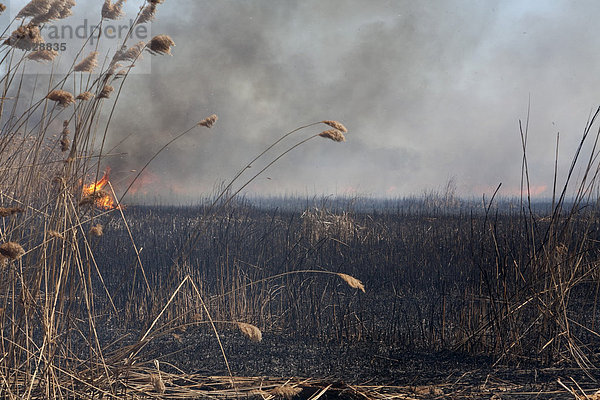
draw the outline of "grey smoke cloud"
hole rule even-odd
[[[284,133],[302,124],[325,119],[339,120],[349,128],[346,143],[338,144],[318,138],[299,148],[247,188],[251,194],[368,194],[380,196],[408,195],[442,187],[453,177],[461,194],[479,196],[504,182],[504,194],[515,194],[520,181],[521,153],[518,120],[526,118],[529,97],[532,105],[528,148],[532,182],[540,196],[550,196],[556,133],[561,132],[560,168],[564,172],[591,109],[598,105],[600,58],[593,17],[599,13],[600,4],[590,1],[546,2],[452,0],[442,1],[266,1],[216,1],[180,0],[160,3],[151,34],[168,33],[176,43],[172,57],[147,57],[140,63],[151,63],[151,74],[131,75],[126,83],[112,126],[109,148],[131,133],[131,137],[116,149],[129,155],[111,161],[113,180],[126,182],[132,169],[139,169],[169,138],[214,112],[220,119],[212,130],[198,129],[171,146],[152,163],[141,192],[170,201],[209,193],[217,182],[228,179],[251,158]],[[297,140],[320,131],[317,126],[297,135]],[[129,12],[138,7],[130,0]]]

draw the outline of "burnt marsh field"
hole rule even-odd
[[[153,328],[178,343],[192,327],[210,335],[209,317],[228,335],[228,322],[238,321],[256,325],[265,337],[278,336],[304,343],[337,346],[377,346],[399,352],[444,353],[484,358],[489,364],[593,367],[598,355],[598,303],[600,219],[593,207],[580,207],[553,213],[543,212],[550,207],[526,207],[469,203],[451,207],[421,202],[398,202],[393,206],[367,208],[350,202],[289,207],[256,205],[249,201],[239,201],[210,214],[205,206],[128,206],[123,219],[116,211],[96,216],[93,224],[103,224],[104,235],[90,239],[99,273],[94,284],[107,290],[95,290],[95,311],[101,319],[123,328],[146,330],[160,312],[162,324]],[[346,274],[361,281],[366,291],[348,285],[338,274]],[[197,236],[185,259],[179,250],[189,245],[192,230]],[[197,284],[197,288],[179,287],[186,275]]]

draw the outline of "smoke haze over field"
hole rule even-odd
[[[131,134],[116,150],[129,153],[126,157],[110,160],[114,180],[124,182],[173,136],[214,112],[220,119],[213,129],[197,129],[171,146],[152,163],[137,192],[169,201],[210,193],[217,182],[228,179],[251,158],[284,133],[306,123],[327,119],[339,120],[348,127],[347,143],[336,143],[318,138],[293,151],[247,189],[251,194],[316,194],[404,196],[443,188],[448,180],[454,179],[459,193],[466,196],[488,194],[502,181],[504,195],[518,194],[522,156],[518,120],[526,120],[529,98],[531,102],[528,154],[533,194],[544,198],[551,194],[556,134],[561,132],[559,167],[564,175],[590,113],[600,102],[600,40],[594,26],[600,3],[593,1],[546,2],[453,0],[439,1],[271,1],[267,0],[233,1],[167,0],[158,6],[157,19],[151,26],[151,34],[169,34],[176,43],[172,57],[146,57],[141,63],[151,64],[152,73],[129,76],[113,121],[109,148]],[[82,1],[74,8],[99,13],[102,3]],[[297,140],[318,132],[325,127],[313,127],[296,136]],[[142,2],[129,0],[127,20]]]

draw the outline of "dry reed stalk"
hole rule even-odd
[[[209,128],[211,128],[218,119],[218,117],[216,114],[212,114],[212,115],[204,119],[197,124],[197,125],[202,126]]]
[[[319,136],[330,139],[336,142],[344,142],[345,138],[342,132],[336,129],[329,129],[331,130],[327,130],[320,133]]]
[[[75,102],[73,95],[69,92],[62,90],[58,89],[50,92],[46,97],[48,99],[57,102],[60,106],[65,107],[69,105],[70,104]]]
[[[98,53],[97,51],[93,51],[79,63],[74,67],[74,71],[77,72],[90,72],[90,73],[96,68],[98,64],[97,59]]]
[[[25,252],[22,246],[15,242],[6,242],[0,246],[0,254],[3,256],[13,260],[19,259]]]
[[[29,50],[33,48],[36,44],[45,43],[41,35],[39,27],[34,25],[28,24],[30,25],[19,26],[16,30],[12,32],[11,36],[3,42],[6,45],[23,50]]]
[[[13,215],[19,213],[23,213],[24,209],[20,207],[0,207],[0,217],[5,217]]]
[[[338,130],[344,133],[346,133],[348,132],[345,126],[341,123],[337,121],[331,120],[325,120],[320,122],[328,125],[333,128]]]
[[[111,19],[113,20],[118,19],[124,15],[124,13],[122,9],[124,4],[125,0],[117,0],[117,2],[113,3],[109,0],[105,0],[101,12],[102,17],[106,19]]]
[[[365,288],[362,282],[359,280],[349,275],[342,273],[338,273],[335,275],[337,275],[347,283],[350,287],[361,290],[364,294],[365,292]]]
[[[259,328],[251,324],[241,322],[237,322],[236,324],[243,334],[251,340],[251,341],[256,342],[260,342],[262,339],[262,333]]]
[[[105,98],[109,98],[110,94],[114,91],[114,89],[111,85],[105,84],[98,96],[99,99]]]
[[[90,234],[96,237],[101,237],[103,234],[103,226],[99,224],[98,224],[96,225],[95,225],[90,228]]]
[[[94,97],[94,94],[88,91],[85,91],[77,95],[76,99],[86,101]]]
[[[302,387],[296,387],[289,385],[285,384],[283,385],[275,388],[270,391],[270,394],[276,397],[284,398],[286,399],[290,399],[296,396],[302,391]]]
[[[175,45],[174,41],[167,35],[157,35],[150,40],[146,47],[150,53],[154,55],[163,54],[167,54],[171,55],[171,47]]]
[[[54,50],[39,50],[30,53],[26,56],[28,59],[39,62],[48,62],[53,60],[58,54],[58,52]]]

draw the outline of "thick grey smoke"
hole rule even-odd
[[[174,144],[151,164],[141,191],[168,201],[209,193],[217,182],[228,179],[251,158],[284,133],[303,124],[326,119],[340,120],[350,129],[346,143],[338,144],[318,138],[295,150],[249,187],[248,192],[262,194],[337,194],[408,195],[442,187],[453,177],[461,194],[478,196],[503,182],[505,195],[515,194],[520,182],[521,154],[518,119],[526,120],[529,97],[532,104],[528,147],[532,184],[540,196],[550,195],[556,133],[561,132],[560,166],[564,171],[591,109],[599,103],[600,42],[593,28],[600,6],[597,2],[484,2],[473,0],[423,1],[249,1],[168,0],[158,6],[157,19],[151,26],[152,34],[169,34],[176,43],[172,57],[146,57],[141,63],[151,63],[151,73],[128,77],[112,126],[109,147],[132,135],[117,148],[128,156],[111,160],[114,180],[126,182],[168,139],[214,112],[220,119],[212,130],[198,129]],[[320,131],[316,126],[296,135],[296,141]]]

